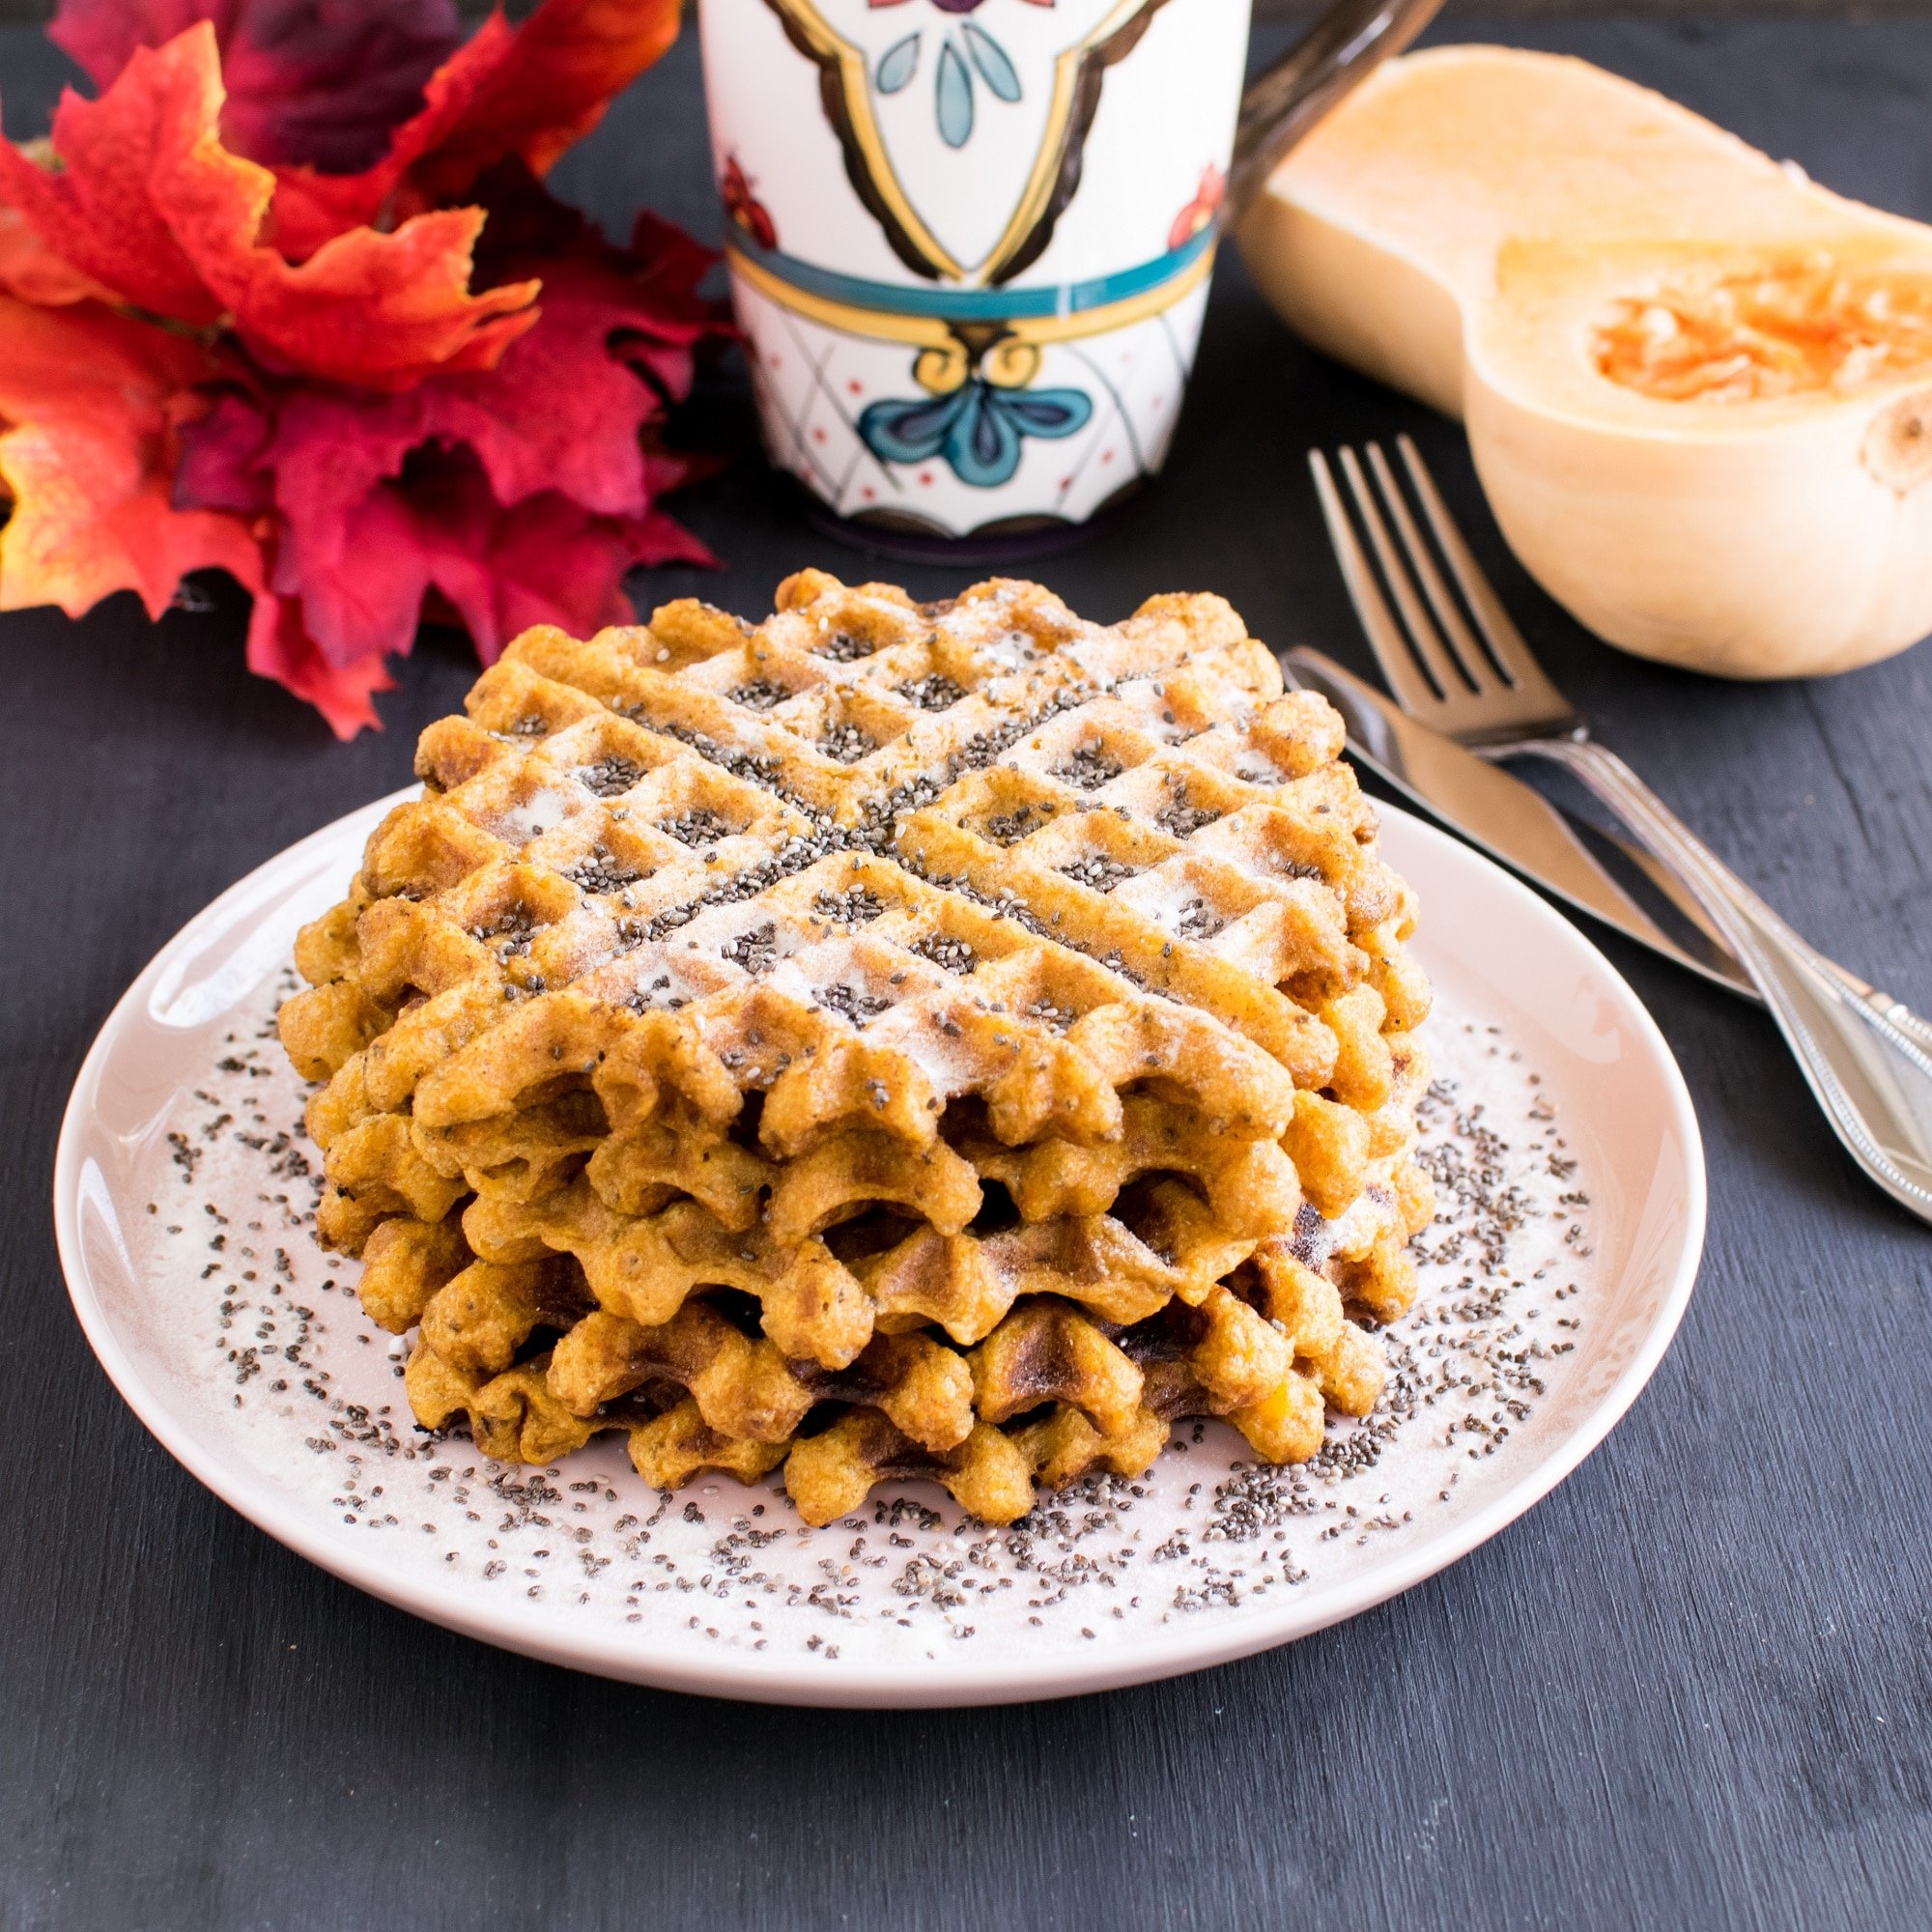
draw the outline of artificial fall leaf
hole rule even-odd
[[[492,371],[440,379],[424,385],[424,437],[468,443],[479,457],[499,500],[509,504],[548,487],[599,513],[637,515],[665,484],[648,480],[639,433],[661,410],[661,397],[682,398],[691,387],[694,344],[722,327],[719,310],[696,291],[717,258],[673,225],[641,214],[628,249],[613,247],[584,216],[552,198],[520,162],[502,163],[476,187],[489,215],[477,261],[492,281],[542,277],[541,318]]]
[[[219,128],[225,147],[264,164],[305,165],[342,175],[367,169],[386,154],[392,129],[421,109],[426,81],[461,43],[462,30],[453,0],[62,0],[47,33],[104,91],[140,47],[158,47],[199,21],[210,21],[217,37],[226,94]]]
[[[582,216],[554,201],[519,164],[505,164],[481,185],[489,213],[484,258],[494,275],[542,269],[544,295],[537,322],[490,371],[437,375],[399,394],[270,382],[223,397],[185,438],[177,500],[249,514],[275,513],[285,528],[276,582],[315,607],[318,638],[334,663],[403,645],[407,621],[366,542],[375,499],[411,496],[406,470],[425,451],[468,451],[497,504],[507,508],[551,493],[590,516],[638,520],[681,474],[681,467],[643,448],[642,432],[663,405],[690,388],[693,343],[720,326],[715,310],[696,291],[714,258],[678,230],[645,216],[629,250],[612,247]]]
[[[307,631],[300,595],[282,595],[271,587],[281,574],[274,532],[272,477],[260,466],[269,440],[269,420],[253,406],[233,392],[221,395],[185,435],[175,477],[175,500],[243,515],[261,536],[266,555],[247,634],[246,660],[251,670],[277,681],[320,711],[339,738],[348,738],[363,727],[380,728],[372,696],[392,686],[381,652],[331,662]]]
[[[0,296],[0,492],[13,500],[0,539],[0,610],[53,604],[76,617],[115,591],[133,589],[155,618],[169,607],[182,578],[201,569],[222,568],[255,594],[246,653],[251,668],[277,679],[319,710],[341,738],[377,723],[370,696],[390,684],[380,659],[340,668],[328,665],[300,628],[299,607],[266,590],[264,556],[249,519],[208,508],[177,508],[172,494],[179,419],[202,407],[195,386],[215,372],[207,352],[191,340],[89,302],[52,309]]]
[[[465,194],[479,177],[501,160],[516,156],[540,178],[567,149],[599,124],[611,100],[668,49],[679,31],[679,0],[547,0],[513,33],[497,12],[428,83],[423,120],[435,132],[430,140],[401,129],[397,146],[415,148],[411,180],[417,192],[432,200]],[[456,104],[437,127],[434,117],[444,100]]]
[[[318,707],[340,736],[373,724],[387,651],[408,649],[422,615],[457,615],[488,660],[530,622],[590,627],[631,614],[620,582],[633,563],[712,559],[654,505],[686,467],[644,446],[660,399],[689,387],[692,344],[717,322],[695,289],[710,259],[676,231],[642,218],[631,252],[611,248],[529,183],[676,34],[674,0],[549,0],[519,33],[497,17],[424,84],[425,66],[449,24],[446,0],[63,0],[61,34],[104,90],[95,102],[64,99],[51,143],[59,167],[0,143],[0,308],[15,291],[75,324],[66,375],[51,344],[5,367],[14,342],[0,314],[0,485],[20,498],[0,542],[0,604],[56,601],[74,611],[129,584],[157,611],[187,571],[224,566],[255,594],[247,662]],[[109,311],[102,298],[195,326],[199,339]],[[385,153],[356,175],[320,172],[371,160],[378,126],[405,115]],[[473,191],[484,209],[436,208],[437,198]]]
[[[639,432],[661,410],[658,391],[680,396],[690,384],[690,342],[715,325],[693,289],[711,258],[675,230],[642,229],[657,252],[636,259],[611,247],[558,209],[556,237],[575,250],[548,264],[541,319],[492,372],[436,377],[400,395],[275,384],[224,397],[185,438],[177,500],[276,519],[280,536],[274,587],[300,600],[310,634],[332,666],[409,647],[426,590],[437,588],[458,610],[486,655],[501,647],[500,611],[541,605],[603,623],[620,609],[617,585],[630,563],[709,556],[651,504],[683,474],[676,461],[645,453]],[[536,217],[528,194],[506,205],[505,241],[523,240]],[[488,569],[515,568],[508,587],[487,588]],[[553,547],[556,568],[537,564],[545,543]],[[522,539],[517,517],[542,538]]]
[[[93,103],[66,90],[54,116],[51,143],[63,165],[55,171],[0,139],[0,195],[23,216],[46,246],[83,273],[150,314],[196,325],[213,324],[222,308],[181,245],[153,193],[153,174],[161,156],[187,138],[186,128],[203,115],[210,126],[219,103],[219,73],[194,58],[197,36],[185,36],[162,50],[139,50],[113,88]],[[212,34],[205,52],[213,58]]]
[[[200,343],[87,301],[53,309],[0,296],[0,487],[13,504],[0,539],[0,610],[53,603],[76,617],[113,591],[134,589],[154,618],[167,608],[183,576],[201,568],[223,567],[251,589],[263,588],[260,551],[247,521],[216,509],[175,507],[172,483],[181,419],[202,406],[193,386],[215,372]]]
[[[498,500],[507,505],[554,489],[595,514],[639,515],[668,482],[666,472],[651,473],[640,440],[641,428],[660,412],[656,395],[626,364],[646,365],[672,393],[689,386],[690,351],[636,334],[640,318],[621,307],[591,268],[565,263],[551,272],[538,327],[512,346],[495,371],[432,379],[404,393],[384,395],[314,388],[295,392],[278,406],[273,442],[253,458],[280,473],[324,464],[340,488],[366,488],[400,469],[410,451],[432,444],[468,447],[476,455]],[[189,476],[218,475],[213,450],[197,444]],[[633,331],[622,359],[606,346],[619,328]],[[226,501],[238,486],[220,486]]]
[[[279,682],[298,697],[316,707],[338,738],[348,740],[363,728],[381,728],[372,699],[375,693],[394,688],[381,656],[371,656],[341,667],[330,666],[305,632],[299,601],[267,592],[256,597],[246,642],[246,663],[252,671]]]
[[[0,203],[0,293],[46,306],[62,306],[83,300],[108,298],[107,292],[47,247],[37,230],[16,210]]]
[[[139,48],[99,101],[63,97],[51,138],[64,166],[57,174],[0,142],[0,188],[56,253],[133,304],[176,320],[204,325],[225,317],[247,346],[273,365],[380,388],[403,388],[436,369],[488,368],[533,321],[534,281],[469,293],[473,247],[485,216],[477,209],[444,210],[415,216],[389,234],[361,228],[336,236],[298,266],[260,240],[275,186],[272,173],[222,148],[215,130],[223,98],[213,28],[205,20],[157,49]]]
[[[486,663],[518,632],[535,622],[596,626],[629,616],[620,582],[634,564],[713,561],[701,544],[663,514],[599,515],[548,489],[505,506],[472,451],[409,441],[400,431],[384,439],[344,400],[296,394],[275,428],[241,398],[231,398],[210,419],[181,475],[204,498],[242,511],[273,505],[279,535],[270,587],[300,613],[301,627],[325,666],[339,671],[410,649],[429,593],[438,592],[457,611]]]
[[[317,509],[299,518],[305,538],[299,555],[284,545],[279,582],[286,594],[299,584],[305,627],[331,664],[354,642],[380,638],[382,651],[407,651],[430,591],[439,592],[459,614],[485,664],[494,661],[509,639],[535,623],[554,624],[581,635],[634,615],[620,585],[634,565],[713,561],[703,547],[662,512],[627,517],[595,516],[554,492],[545,492],[510,508],[498,503],[478,465],[462,456],[418,451],[396,481],[381,485],[337,519]]]
[[[286,255],[301,260],[330,238],[398,209],[405,213],[466,195],[479,179],[503,160],[517,159],[539,176],[602,119],[610,100],[656,60],[676,39],[679,0],[547,0],[517,29],[496,12],[427,83],[422,110],[396,128],[387,155],[360,175],[328,174],[309,166],[279,169],[273,238]]]
[[[473,248],[486,217],[479,209],[440,210],[412,217],[391,234],[361,227],[337,236],[298,265],[258,241],[273,191],[272,175],[221,150],[211,136],[175,158],[157,185],[174,225],[206,283],[220,298],[241,340],[269,363],[322,378],[385,389],[402,389],[438,371],[489,368],[536,319],[532,304],[541,285],[533,280],[469,292]]]

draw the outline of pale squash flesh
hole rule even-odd
[[[1597,634],[1634,652],[1736,677],[1772,677],[1841,670],[1891,654],[1932,631],[1932,229],[1834,196],[1664,99],[1575,59],[1495,48],[1438,49],[1391,63],[1343,104],[1277,171],[1242,225],[1239,244],[1261,287],[1287,320],[1318,347],[1466,421],[1477,469],[1505,537],[1536,579]]]

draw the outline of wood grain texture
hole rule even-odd
[[[740,1708],[611,1686],[490,1651],[380,1605],[292,1557],[196,1487],[140,1429],[89,1356],[62,1292],[46,1205],[58,1115],[94,1028],[150,953],[218,890],[297,837],[407,779],[415,731],[460,700],[472,668],[447,639],[424,639],[377,736],[339,748],[292,699],[242,673],[236,604],[147,628],[126,599],[74,625],[42,612],[0,619],[0,810],[12,923],[0,954],[1,1397],[9,1456],[0,1493],[0,1927],[18,1928],[654,1927],[1682,1926],[1818,1931],[1932,1923],[1932,1482],[1927,1482],[1932,1237],[1853,1178],[1763,1018],[1626,946],[1605,940],[1680,1055],[1707,1132],[1714,1208],[1704,1274],[1676,1345],[1626,1423],[1555,1495],[1468,1560],[1385,1607],[1267,1657],[1151,1689],[1005,1712],[845,1716]],[[1302,446],[1408,428],[1420,438],[1540,651],[1614,741],[1743,873],[1846,963],[1932,1011],[1932,650],[1824,684],[1742,689],[1639,665],[1589,641],[1520,579],[1485,521],[1458,433],[1293,346],[1230,267],[1211,306],[1197,385],[1168,476],[1130,525],[1045,572],[1079,610],[1113,618],[1159,588],[1217,588],[1272,642],[1312,641],[1368,668],[1303,478]],[[1597,21],[1499,32],[1580,51],[1677,95],[1848,191],[1932,217],[1932,25]],[[566,188],[615,220],[644,194],[708,227],[694,52],[687,44],[560,173]],[[750,461],[686,502],[729,567],[651,580],[645,600],[695,591],[757,611],[783,572],[832,555]],[[0,36],[10,130],[44,112],[57,71],[22,35]],[[913,570],[921,593],[957,588],[958,573]]]

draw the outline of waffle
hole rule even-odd
[[[780,1464],[802,1514],[827,1520],[881,1481],[928,1476],[992,1520],[1092,1467],[1144,1468],[1179,1415],[1225,1414],[1272,1459],[1312,1454],[1329,1406],[1374,1401],[1376,1346],[1342,1311],[1391,1321],[1414,1291],[1403,1246],[1430,1210],[1412,1150],[1429,987],[1406,950],[1413,898],[1376,854],[1374,813],[1338,756],[1343,727],[1319,696],[1283,693],[1277,665],[1218,598],[1157,598],[1112,629],[1083,623],[1038,586],[993,582],[939,607],[808,571],[781,585],[778,614],[755,628],[691,601],[586,641],[532,630],[420,742],[422,791],[377,828],[347,898],[301,933],[296,958],[310,986],[282,1009],[282,1039],[315,1093],[307,1125],[324,1153],[323,1240],[364,1259],[363,1305],[384,1327],[420,1333],[407,1386],[425,1427],[466,1420],[487,1454],[546,1461],[618,1428],[647,1480],[673,1484],[705,1467],[754,1479]],[[1223,1359],[1236,1331],[1249,1336],[1245,1382]]]
[[[1125,1320],[1105,1320],[1037,1273],[972,1349],[935,1328],[877,1334],[844,1371],[828,1371],[777,1348],[746,1303],[722,1293],[687,1301],[668,1321],[651,1327],[594,1304],[567,1264],[471,1262],[442,1279],[421,1258],[463,1243],[459,1228],[389,1221],[368,1249],[362,1285],[364,1307],[392,1330],[420,1329],[405,1381],[419,1422],[440,1429],[462,1415],[488,1455],[547,1463],[607,1431],[625,1431],[639,1473],[668,1487],[709,1468],[754,1480],[783,1463],[786,1488],[809,1521],[829,1521],[858,1505],[876,1483],[917,1477],[940,1482],[978,1515],[1004,1521],[1030,1507],[1036,1483],[1057,1488],[1099,1467],[1133,1476],[1149,1468],[1179,1417],[1224,1415],[1267,1461],[1301,1460],[1321,1445],[1326,1408],[1365,1415],[1383,1385],[1380,1349],[1346,1313],[1367,1280],[1393,1309],[1413,1280],[1382,1269],[1433,1204],[1414,1191],[1404,1204],[1374,1187],[1347,1220],[1238,1246],[1240,1259],[1192,1294],[1168,1293]],[[1107,1236],[1089,1228],[1052,1232],[1093,1252]]]

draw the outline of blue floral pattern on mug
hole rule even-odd
[[[1026,438],[1055,440],[1074,434],[1088,423],[1094,408],[1088,394],[1072,388],[1012,389],[1000,387],[974,374],[949,394],[873,403],[861,413],[858,425],[861,438],[881,463],[911,464],[942,458],[963,483],[989,489],[1008,482],[1017,469]]]
[[[944,32],[934,65],[934,114],[940,136],[949,148],[959,149],[971,139],[977,118],[976,80],[999,100],[1010,104],[1022,99],[1022,82],[1016,65],[995,37],[972,18],[962,18],[958,34]],[[919,71],[924,41],[923,30],[915,30],[887,48],[876,65],[872,78],[881,95],[896,95],[913,83]],[[970,16],[983,0],[930,0],[942,15]],[[909,0],[868,0],[873,8],[909,4]],[[1030,4],[1051,9],[1056,0],[1030,0]]]

